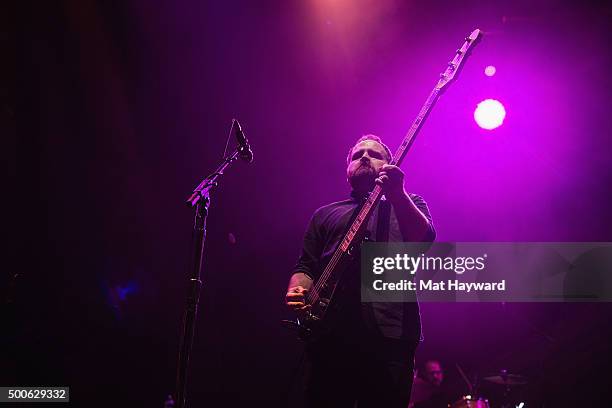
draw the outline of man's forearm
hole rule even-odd
[[[312,280],[309,276],[304,273],[300,272],[296,272],[291,276],[288,287],[291,288],[298,286],[301,286],[306,289],[310,289],[312,285]]]
[[[395,211],[401,233],[404,241],[411,242],[420,242],[428,240],[428,235],[431,229],[429,221],[405,192],[394,197],[389,197],[391,203]]]

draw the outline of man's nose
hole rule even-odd
[[[360,159],[360,161],[365,163],[370,161],[369,155],[368,157],[367,154],[364,154]]]

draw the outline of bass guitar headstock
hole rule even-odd
[[[469,54],[472,47],[476,45],[478,41],[482,38],[482,31],[476,28],[465,40],[462,46],[457,51],[453,59],[449,62],[447,67],[444,72],[440,74],[440,78],[435,88],[436,90],[440,91],[455,78],[462,66],[465,59]]]

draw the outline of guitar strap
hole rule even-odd
[[[379,203],[378,220],[377,219],[376,240],[378,242],[387,242],[389,239],[389,234],[391,206],[388,200],[383,198]]]

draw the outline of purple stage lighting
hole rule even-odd
[[[506,114],[504,106],[498,101],[494,99],[486,99],[478,104],[474,112],[474,118],[477,124],[483,129],[492,130],[502,125]]]
[[[496,74],[496,70],[495,66],[490,65],[486,67],[484,71],[485,75],[491,77]]]

